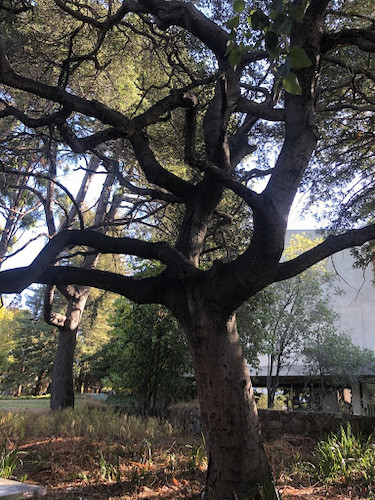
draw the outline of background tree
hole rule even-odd
[[[310,163],[320,135],[323,141],[328,135],[318,130],[318,113],[336,112],[336,120],[329,125],[339,134],[341,124],[354,125],[359,107],[361,120],[372,114],[373,65],[375,48],[373,14],[367,2],[359,15],[353,12],[351,2],[345,0],[340,7],[325,0],[304,1],[297,4],[286,2],[229,2],[221,17],[209,6],[202,10],[190,2],[150,0],[79,4],[58,0],[39,0],[31,11],[8,12],[1,7],[5,26],[0,54],[0,81],[5,87],[0,115],[41,133],[48,131],[54,142],[79,154],[89,152],[97,156],[123,186],[136,212],[139,200],[147,200],[154,213],[164,214],[179,226],[166,237],[163,217],[149,219],[148,223],[159,228],[157,235],[126,224],[113,237],[84,227],[62,231],[51,239],[29,267],[0,272],[0,292],[15,293],[36,282],[59,286],[94,286],[120,294],[137,303],[164,304],[183,325],[192,355],[208,453],[206,499],[211,500],[259,498],[270,483],[270,474],[261,439],[250,379],[237,331],[235,312],[241,304],[271,284],[297,275],[333,253],[375,239],[375,225],[369,225],[346,232],[332,237],[288,262],[281,262],[288,216],[299,186],[314,166]],[[248,220],[237,229],[244,242],[228,259],[204,263],[205,242],[220,213],[227,190],[246,204]],[[123,101],[101,92],[99,82],[106,69],[118,63],[125,71],[122,55],[137,33],[142,43],[130,46],[134,62],[142,52],[147,62],[156,56],[163,70],[155,73],[150,65],[133,79],[140,92],[130,107],[122,107]],[[138,277],[62,264],[60,254],[83,246],[99,253],[122,254],[163,264],[154,276]],[[345,65],[349,46],[361,66],[361,93],[346,92],[344,105],[335,110],[327,104],[340,88],[334,69]],[[244,172],[240,165],[254,149],[253,139],[259,147],[258,164]],[[264,177],[265,187],[254,191],[253,178]],[[171,217],[166,205],[177,205],[179,217]],[[81,85],[86,67],[91,73],[87,86]],[[115,143],[121,154],[112,158],[109,152]],[[274,145],[275,157],[271,159],[267,153],[268,144]],[[13,43],[17,36],[26,38],[27,44]],[[65,27],[64,37],[56,26]],[[39,98],[47,107],[38,107]]]
[[[57,345],[56,338],[56,332],[49,326],[45,324],[42,318],[37,319],[33,318],[32,313],[24,310],[19,313],[17,319],[17,327],[15,332],[13,348],[11,352],[12,358],[12,362],[8,368],[4,378],[4,386],[9,390],[13,390],[15,395],[19,396],[23,393],[38,396],[47,392],[52,379],[53,357]]]
[[[315,331],[313,336],[307,340],[303,353],[306,359],[306,373],[313,375],[318,375],[319,381],[317,403],[317,409],[322,411],[324,398],[332,387],[337,388],[349,387],[360,379],[362,375],[373,372],[375,367],[375,357],[374,352],[368,349],[359,347],[352,342],[349,334],[342,332],[338,332],[329,325],[328,327],[323,325],[321,329]]]
[[[104,347],[104,354],[108,361],[109,371],[107,375],[116,393],[127,396],[128,404],[133,407],[142,415],[154,414],[159,410],[165,410],[168,405],[187,396],[191,383],[186,377],[191,371],[192,367],[187,353],[186,344],[182,331],[175,319],[170,315],[166,309],[155,305],[133,305],[125,299],[118,299],[115,303],[115,310],[110,320],[110,324],[113,328],[110,342]]]
[[[266,320],[268,311],[275,306],[274,299],[274,295],[267,289],[260,292],[242,305],[237,312],[237,323],[239,334],[243,348],[246,361],[252,368],[258,368],[260,360],[259,355],[264,354],[265,346],[267,339]]]
[[[108,323],[109,317],[112,312],[115,295],[95,289],[91,289],[85,310],[85,313],[80,324],[77,337],[77,343],[73,368],[73,375],[75,390],[82,393],[90,390],[102,388],[101,379],[106,376],[108,372],[104,373],[98,373],[97,361],[102,355],[102,350],[108,342],[110,338],[110,327]]]
[[[14,309],[8,309],[3,306],[0,309],[0,377],[7,370],[11,361],[11,352],[14,342],[14,338],[17,327],[17,323],[16,318],[18,311]]]
[[[267,290],[270,295],[271,307],[263,309],[263,315],[262,322],[264,326],[263,343],[260,351],[267,355],[268,360],[267,373],[267,387],[268,407],[272,407],[276,393],[281,381],[281,373],[283,369],[289,370],[297,360],[301,359],[305,344],[311,337],[315,337],[322,328],[334,328],[337,318],[330,304],[331,297],[336,293],[334,275],[327,270],[326,263],[322,261],[294,278],[270,286]],[[292,236],[289,244],[284,253],[286,259],[295,258],[305,251],[315,246],[321,242],[320,238],[312,239],[303,234],[297,234]]]

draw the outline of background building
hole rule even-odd
[[[349,334],[354,344],[375,351],[375,301],[374,270],[371,264],[364,270],[355,266],[355,260],[351,250],[344,250],[327,259],[327,268],[336,275],[335,287],[339,289],[339,293],[332,292],[329,296],[333,310],[338,314],[338,329]],[[370,367],[364,367],[356,382],[351,384],[350,390],[343,391],[343,396],[346,402],[351,404],[352,411],[356,414],[374,414],[374,407],[370,402],[371,384],[375,379],[375,374]],[[280,388],[287,388],[292,390],[298,390],[310,383],[318,383],[315,377],[306,373],[306,368],[303,357],[299,357],[289,366],[282,369],[280,376],[281,383]],[[260,364],[258,370],[250,369],[254,379],[254,385],[260,387],[266,387],[268,369],[268,357],[264,354],[260,359]],[[324,406],[325,411],[338,411],[338,400],[337,391],[334,390],[325,397]],[[320,235],[315,231],[311,230],[291,230],[287,231],[286,247],[293,235],[303,234],[313,239]]]

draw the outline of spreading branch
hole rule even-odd
[[[0,293],[19,293],[31,284],[40,281],[41,277],[56,260],[58,255],[64,248],[74,246],[86,246],[95,250],[100,253],[126,254],[148,259],[158,260],[166,265],[172,271],[179,276],[184,277],[195,275],[198,271],[181,253],[166,243],[152,243],[131,238],[116,238],[107,236],[96,231],[88,230],[81,231],[77,230],[64,230],[50,240],[31,264],[27,267],[20,269],[12,275],[7,270],[0,274]],[[61,266],[55,268],[61,269]]]
[[[279,264],[275,281],[279,281],[287,279],[297,275],[309,268],[320,261],[336,253],[349,248],[362,245],[368,241],[375,239],[375,224],[359,229],[354,229],[340,235],[334,236],[328,236],[326,240],[312,249],[289,261]]]

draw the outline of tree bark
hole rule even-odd
[[[57,410],[69,407],[74,407],[73,371],[73,364],[77,330],[72,330],[65,328],[61,328],[59,331],[59,338],[58,347],[55,358],[51,388],[51,401],[50,406],[51,410]]]
[[[239,339],[234,315],[228,318],[218,314],[199,318],[199,326],[189,331],[189,342],[193,357],[198,395],[205,435],[208,466],[205,500],[245,500],[262,498],[262,489],[271,485],[273,493],[269,498],[277,498],[263,446],[255,401],[250,376]]]

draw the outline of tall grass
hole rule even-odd
[[[313,454],[313,458],[311,462],[304,462],[298,461],[296,472],[309,475],[314,481],[318,481],[324,484],[333,484],[335,483],[359,486],[369,494],[365,498],[375,498],[374,492],[375,484],[375,436],[372,435],[366,439],[353,433],[349,422],[346,428],[341,427],[339,433],[332,433],[328,437],[317,444]]]
[[[154,418],[142,419],[138,417],[122,415],[110,407],[83,405],[75,409],[67,409],[56,412],[45,411],[36,413],[28,412],[17,413],[13,412],[0,412],[0,439],[10,439],[14,441],[20,441],[25,435],[29,438],[80,436],[93,440],[105,440],[109,442],[121,442],[125,444],[145,438],[150,439],[172,434],[171,424]]]
[[[336,480],[341,477],[348,479],[353,471],[359,468],[361,459],[368,449],[372,449],[373,444],[363,441],[357,436],[353,434],[350,424],[348,424],[346,429],[341,426],[339,434],[332,434],[318,444],[315,452],[317,460],[317,468],[318,474],[324,478]]]
[[[9,450],[6,443],[3,443],[0,447],[0,477],[7,478],[11,477],[16,467],[20,462],[18,445],[15,449]]]

